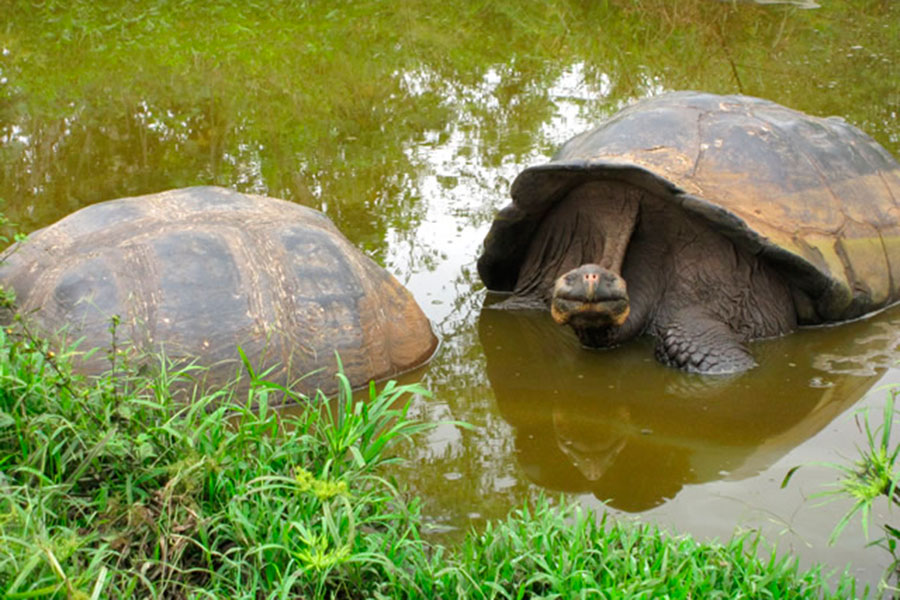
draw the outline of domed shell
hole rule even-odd
[[[131,344],[140,351],[162,349],[171,357],[193,357],[211,369],[208,379],[220,382],[234,377],[240,368],[237,349],[239,345],[259,373],[277,364],[267,378],[287,384],[303,376],[301,391],[335,390],[336,350],[354,387],[414,368],[430,358],[438,344],[430,324],[409,292],[392,276],[353,246],[322,213],[290,202],[213,187],[198,187],[90,205],[35,233],[10,251],[0,270],[0,284],[14,288],[19,312],[30,315],[48,334],[64,328],[69,341],[83,338],[79,350],[111,347],[110,319],[118,314],[117,345]],[[110,368],[105,352],[101,350],[81,364],[81,369],[94,375]]]
[[[640,186],[708,220],[712,226],[751,252],[763,254],[780,268],[797,292],[801,322],[818,322],[853,318],[897,300],[900,288],[900,164],[873,139],[839,118],[816,118],[765,100],[740,95],[724,96],[693,92],[675,92],[643,100],[625,109],[596,128],[569,140],[549,163],[524,170],[512,184],[513,203],[501,210],[485,241],[478,270],[489,289],[511,290],[534,228],[548,208],[585,180],[618,179]]]

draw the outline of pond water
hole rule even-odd
[[[324,210],[351,239],[410,287],[443,340],[432,363],[415,374],[434,394],[413,406],[418,417],[470,422],[471,430],[444,423],[404,451],[411,461],[392,473],[423,499],[436,535],[452,537],[467,526],[500,517],[537,494],[566,495],[597,511],[607,510],[702,538],[727,538],[737,529],[756,529],[781,550],[796,549],[804,564],[823,562],[874,584],[890,557],[867,543],[854,523],[832,547],[826,541],[848,503],[821,505],[812,497],[837,477],[815,461],[849,462],[863,439],[855,409],[883,405],[883,385],[900,381],[900,308],[844,326],[810,330],[753,345],[760,367],[733,379],[685,375],[657,364],[646,339],[609,352],[583,351],[569,331],[555,326],[544,313],[494,311],[473,267],[494,212],[508,201],[508,187],[521,168],[547,160],[556,146],[636,98],[680,88],[757,95],[818,115],[840,115],[867,131],[896,156],[900,154],[900,6],[890,0],[811,2],[626,1],[428,3],[306,2],[262,12],[224,1],[214,8],[159,3],[105,7],[89,3],[18,3],[3,9],[0,33],[0,196],[11,219],[30,231],[94,201],[210,182],[292,200]],[[790,467],[805,464],[785,490],[779,485]]]

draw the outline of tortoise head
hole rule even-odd
[[[551,299],[551,314],[556,323],[571,326],[583,344],[590,347],[602,347],[611,345],[617,336],[617,331],[626,321],[630,308],[625,280],[617,274],[596,264],[585,264],[563,274],[556,280]]]

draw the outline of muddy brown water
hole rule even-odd
[[[886,551],[863,548],[868,541],[856,521],[833,545],[827,542],[833,527],[851,504],[842,498],[827,504],[814,496],[828,490],[837,473],[822,462],[849,463],[864,440],[861,410],[872,408],[873,424],[879,421],[887,386],[900,380],[895,366],[900,355],[900,308],[893,308],[869,319],[836,327],[803,330],[790,336],[752,344],[761,366],[747,374],[725,379],[686,375],[656,364],[648,339],[610,351],[587,351],[543,313],[483,310],[478,317],[475,343],[483,354],[481,369],[468,381],[464,399],[448,402],[442,394],[418,407],[427,418],[458,417],[462,411],[479,427],[472,433],[448,425],[435,431],[426,442],[412,450],[413,463],[400,474],[428,499],[426,508],[439,532],[478,524],[541,492],[556,498],[562,492],[596,511],[609,510],[622,518],[656,522],[667,529],[707,539],[727,539],[733,531],[756,530],[780,551],[795,550],[806,564],[820,561],[838,569],[852,563],[851,572],[873,584],[889,561]],[[872,523],[891,522],[885,504],[880,502]],[[789,469],[803,465],[786,488],[780,486]]]
[[[516,173],[547,159],[560,144],[636,98],[676,89],[752,93],[818,115],[839,115],[869,132],[896,156],[900,153],[900,4],[886,0],[807,2],[623,0],[591,3],[502,1],[487,3],[303,3],[250,12],[236,4],[155,6],[143,13],[139,3],[98,12],[91,3],[9,5],[0,16],[0,192],[4,211],[28,232],[94,201],[209,183],[289,199],[324,210],[348,237],[410,288],[443,340],[431,364],[414,374],[434,395],[414,402],[414,415],[431,421],[469,421],[471,430],[444,423],[402,451],[410,460],[392,473],[422,499],[434,536],[452,538],[543,493],[703,539],[726,539],[737,530],[757,530],[780,551],[795,550],[804,565],[820,561],[875,584],[890,556],[867,542],[856,522],[831,546],[827,537],[850,502],[825,504],[814,497],[837,478],[822,462],[852,462],[864,440],[857,410],[882,407],[888,385],[900,381],[900,308],[842,326],[807,330],[752,345],[761,366],[736,378],[707,378],[682,374],[655,363],[647,339],[605,352],[587,351],[544,313],[495,311],[474,270],[479,246]],[[779,487],[788,469],[804,464],[786,489]],[[895,519],[879,504],[872,525]]]

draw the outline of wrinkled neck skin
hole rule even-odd
[[[545,215],[538,227],[522,265],[516,287],[508,304],[510,308],[532,306],[549,307],[555,281],[562,275],[584,264],[593,263],[621,276],[627,248],[637,223],[641,198],[644,192],[633,186],[613,181],[587,182],[573,190]],[[568,323],[584,345],[592,347],[607,347],[617,345],[641,333],[645,327],[646,314],[631,313],[623,325],[598,327],[575,322]]]

